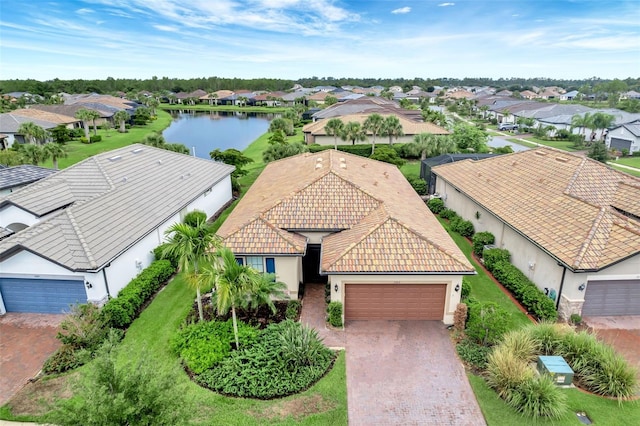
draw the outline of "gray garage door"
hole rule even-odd
[[[640,315],[640,280],[620,280],[618,281],[589,281],[587,287],[585,297],[585,301],[582,312],[582,316],[607,316],[630,315]]]
[[[610,148],[613,149],[621,150],[625,150],[629,151],[631,147],[632,141],[630,140],[615,138],[611,138]]]
[[[83,281],[73,280],[33,279],[11,278],[0,278],[0,292],[7,312],[55,313],[68,312],[70,304],[86,303],[87,297]]]

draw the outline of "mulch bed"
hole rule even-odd
[[[276,308],[275,315],[268,306],[260,306],[258,310],[245,310],[241,308],[236,308],[236,315],[238,320],[248,324],[256,326],[260,329],[266,328],[269,324],[283,322],[286,318],[286,312],[289,301],[273,301]],[[232,317],[231,309],[226,315],[217,315],[216,310],[211,302],[211,293],[202,295],[203,316],[205,321],[210,321],[214,320],[221,321],[226,321]],[[198,322],[199,316],[197,304],[196,300],[193,301],[192,308],[187,316],[186,321],[188,324]]]

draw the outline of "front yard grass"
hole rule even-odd
[[[611,162],[628,166],[640,169],[640,157],[636,156],[637,157],[628,157],[620,158],[616,160],[615,159],[611,160]]]

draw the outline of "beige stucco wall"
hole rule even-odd
[[[331,290],[331,300],[340,302],[345,305],[344,294],[344,287],[350,283],[387,284],[447,284],[445,307],[443,315],[443,323],[452,325],[454,312],[460,300],[460,291],[456,292],[455,289],[456,285],[462,286],[462,275],[396,275],[392,274],[376,275],[331,275],[329,278]],[[333,288],[338,285],[338,292]],[[343,311],[343,322],[344,320],[344,309]]]
[[[539,247],[504,223],[495,216],[471,200],[442,179],[438,177],[436,184],[436,191],[442,198],[446,206],[474,224],[475,232],[490,231],[496,238],[496,246],[509,250],[511,254],[511,262],[542,290],[545,288],[552,289],[559,295],[564,267],[559,265],[555,259]],[[581,283],[588,285],[588,280],[631,279],[640,276],[640,254],[622,262],[594,273],[574,272],[567,270],[560,298],[559,311],[561,317],[567,318],[573,313],[581,314],[585,291],[578,290]],[[476,218],[476,211],[480,217]]]
[[[323,238],[328,235],[332,234],[332,232],[310,232],[304,231],[306,232],[298,232],[298,234],[302,235],[308,238],[308,244],[321,244]]]
[[[302,271],[302,258],[299,256],[282,256],[278,257],[275,257],[275,261],[276,279],[286,284],[290,299],[297,299],[298,297],[299,286],[302,276],[301,269]]]

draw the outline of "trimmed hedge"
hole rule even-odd
[[[169,277],[174,274],[176,269],[169,260],[155,261],[127,284],[127,286],[120,291],[117,297],[109,300],[102,309],[101,313],[106,324],[111,327],[123,329],[129,326],[134,319],[138,316],[142,307]]]
[[[343,327],[342,318],[342,303],[337,301],[332,301],[334,302],[330,302],[327,308],[328,316],[328,320],[331,325],[335,327]]]
[[[439,198],[432,198],[427,202],[427,206],[431,211],[431,212],[435,214],[439,214],[445,209],[444,204],[444,202]]]
[[[450,222],[451,230],[459,234],[464,237],[471,238],[474,234],[474,227],[473,223],[467,220],[462,219],[461,217],[456,215],[456,216],[452,218]]]
[[[485,245],[494,244],[495,240],[495,236],[490,232],[486,231],[484,232],[479,232],[473,235],[472,241],[473,245],[473,251],[476,256],[482,257],[483,253],[483,249]]]
[[[527,310],[541,320],[550,320],[555,321],[558,315],[553,301],[547,296],[515,266],[506,261],[502,260],[491,264],[491,268],[487,267],[498,281],[514,294],[514,295]]]
[[[510,255],[509,250],[497,248],[489,249],[484,251],[482,255],[484,260],[484,264],[487,269],[491,271],[494,264],[502,261],[506,262],[510,262]]]
[[[457,213],[453,210],[448,208],[444,208],[439,214],[441,218],[451,220],[455,218],[455,217],[459,217]]]

